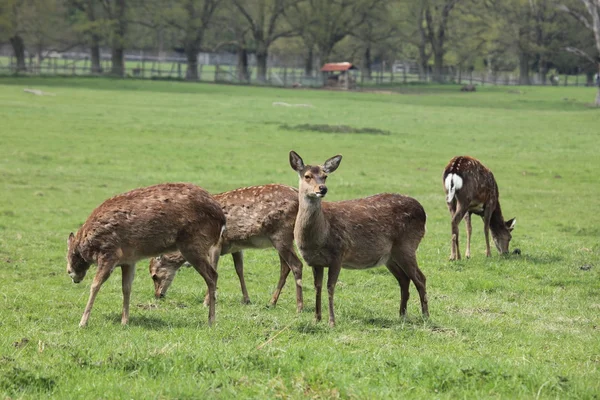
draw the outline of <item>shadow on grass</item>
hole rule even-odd
[[[538,265],[550,264],[564,261],[564,257],[556,255],[545,254],[537,255],[524,254],[519,256],[514,255],[510,256],[506,256],[507,258],[511,258],[518,259],[520,256],[523,261]]]
[[[178,319],[176,320],[158,317],[141,315],[131,315],[128,326],[133,327],[141,327],[150,330],[159,330],[177,328],[187,328],[204,324],[207,324],[207,319],[199,315],[197,319],[187,320]],[[121,321],[121,314],[115,314],[109,319],[117,325],[120,325]]]

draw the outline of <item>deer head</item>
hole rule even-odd
[[[494,243],[496,247],[500,253],[509,253],[509,244],[512,238],[511,232],[514,228],[516,224],[516,218],[513,218],[508,221],[505,221],[498,226],[491,230]]]
[[[310,165],[305,165],[301,157],[295,152],[291,150],[289,157],[291,166],[298,174],[300,179],[299,184],[299,191],[300,195],[308,199],[314,199],[323,198],[326,194],[328,190],[326,185],[326,181],[328,174],[334,172],[338,167],[343,156],[337,155],[328,159],[323,165],[312,166]]]
[[[80,283],[85,276],[90,266],[84,259],[81,255],[75,243],[75,238],[73,233],[71,232],[68,238],[67,243],[68,247],[67,256],[67,273],[72,279],[74,283]]]
[[[171,259],[168,254],[166,254],[161,256],[152,258],[149,267],[149,271],[155,287],[155,298],[164,298],[168,289],[172,283],[175,276],[182,262],[178,262]]]

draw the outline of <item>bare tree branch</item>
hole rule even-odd
[[[571,9],[565,5],[562,4],[557,7],[560,11],[566,12],[578,20],[587,28],[591,30],[593,30],[593,28],[591,24],[585,16]]]
[[[569,46],[564,49],[569,52],[577,55],[581,57],[585,58],[591,62],[591,63],[596,64],[597,62],[595,59],[586,52],[580,49],[573,47]]]

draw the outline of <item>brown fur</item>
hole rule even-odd
[[[298,173],[300,178],[299,191],[299,208],[294,233],[296,242],[301,253],[307,264],[313,268],[316,292],[316,320],[321,320],[321,294],[324,268],[328,267],[329,322],[332,327],[335,323],[333,301],[336,282],[342,267],[349,269],[365,269],[385,264],[398,281],[401,293],[400,316],[405,315],[409,293],[409,284],[412,279],[419,292],[423,316],[428,316],[428,305],[426,291],[426,278],[419,268],[416,259],[416,250],[425,233],[426,214],[420,203],[412,198],[398,194],[383,193],[360,199],[335,202],[325,202],[321,200],[327,192],[326,180],[327,174],[336,170],[341,160],[341,156],[332,157],[321,166],[305,166],[299,155],[292,151],[290,155],[290,164]]]
[[[452,219],[452,243],[450,260],[460,259],[459,238],[458,224],[464,217],[467,228],[467,245],[465,256],[469,259],[472,227],[471,222],[471,213],[481,216],[484,222],[484,231],[486,242],[486,256],[491,256],[489,237],[490,229],[498,251],[502,253],[509,253],[509,243],[512,237],[511,232],[514,227],[515,218],[505,222],[502,213],[500,205],[498,187],[492,172],[476,159],[468,156],[457,156],[452,159],[445,168],[443,175],[444,191],[448,195],[448,190],[445,183],[448,174],[458,174],[462,179],[462,187],[456,191],[452,200],[447,203]]]
[[[219,245],[220,237],[225,224],[225,217],[217,202],[203,189],[195,185],[182,183],[168,183],[137,189],[108,199],[95,209],[74,236],[72,232],[68,241],[67,271],[75,283],[79,283],[85,276],[91,264],[97,264],[98,268],[90,292],[90,296],[79,326],[86,326],[96,296],[101,286],[109,277],[115,267],[120,266],[122,271],[123,305],[122,323],[127,324],[129,317],[129,302],[136,261],[178,249],[206,281],[210,295],[209,324],[214,321],[214,295],[218,275],[211,265],[209,254],[212,248]]]
[[[243,275],[243,249],[251,249],[274,248],[278,251],[280,260],[280,279],[271,300],[272,305],[276,304],[291,267],[296,279],[297,310],[301,311],[303,305],[301,279],[302,275],[302,265],[295,252],[293,242],[293,232],[298,206],[298,195],[296,189],[283,185],[271,184],[260,186],[246,187],[215,195],[226,216],[227,228],[224,234],[220,255],[232,254],[236,271],[240,281],[244,303],[250,303]],[[180,253],[170,253],[151,260],[149,269],[155,284],[155,295],[160,298],[165,295],[177,271],[185,261]]]

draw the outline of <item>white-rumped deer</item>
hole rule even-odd
[[[484,224],[484,231],[486,243],[486,256],[491,257],[489,238],[490,229],[495,245],[500,253],[508,253],[511,233],[517,223],[515,218],[508,221],[504,221],[500,205],[498,187],[492,172],[476,159],[468,156],[457,156],[452,159],[444,169],[443,178],[444,188],[446,195],[446,200],[452,219],[452,240],[450,261],[461,259],[459,245],[459,223],[464,217],[467,229],[467,243],[465,255],[468,259],[471,254],[470,249],[472,228],[471,221],[471,213],[482,217]]]
[[[325,184],[327,175],[337,170],[342,158],[341,154],[330,158],[322,165],[305,165],[301,157],[292,150],[289,156],[290,165],[299,175],[299,207],[294,232],[295,240],[304,259],[313,269],[316,294],[316,304],[315,313],[317,322],[321,320],[321,296],[324,268],[328,267],[329,322],[330,326],[335,326],[334,307],[334,291],[341,268],[356,269],[365,269],[384,264],[399,282],[401,296],[400,307],[400,316],[404,316],[406,312],[410,281],[413,281],[419,293],[423,315],[428,316],[428,303],[426,291],[426,278],[417,265],[416,252],[419,244],[425,233],[426,214],[420,203],[413,198],[397,194],[383,193],[360,199],[334,202],[323,202],[322,199],[329,190]]]
[[[291,268],[295,277],[296,289],[297,312],[303,309],[302,286],[302,263],[298,258],[294,249],[294,225],[298,208],[298,191],[286,185],[271,184],[261,186],[246,187],[214,195],[214,197],[221,206],[225,214],[227,222],[219,255],[232,254],[235,269],[240,281],[244,303],[250,302],[243,275],[243,249],[253,249],[274,248],[279,252],[280,266],[280,278],[276,289],[271,299],[271,304],[275,306]],[[155,297],[164,297],[178,270],[186,260],[177,252],[157,257],[151,260],[149,270],[155,286]],[[219,252],[216,252],[213,265],[217,266]]]
[[[215,293],[218,275],[211,264],[210,253],[218,246],[225,226],[225,216],[219,205],[207,191],[195,185],[182,183],[170,183],[136,189],[108,199],[95,209],[75,235],[71,233],[68,239],[67,272],[75,283],[82,282],[91,264],[96,263],[98,267],[90,291],[90,296],[79,326],[86,326],[96,297],[102,285],[109,277],[115,267],[120,266],[122,270],[122,283],[123,299],[122,324],[128,324],[131,288],[135,272],[135,264],[139,260],[179,249],[185,258],[203,277],[208,287],[209,297],[209,326],[215,321]]]

